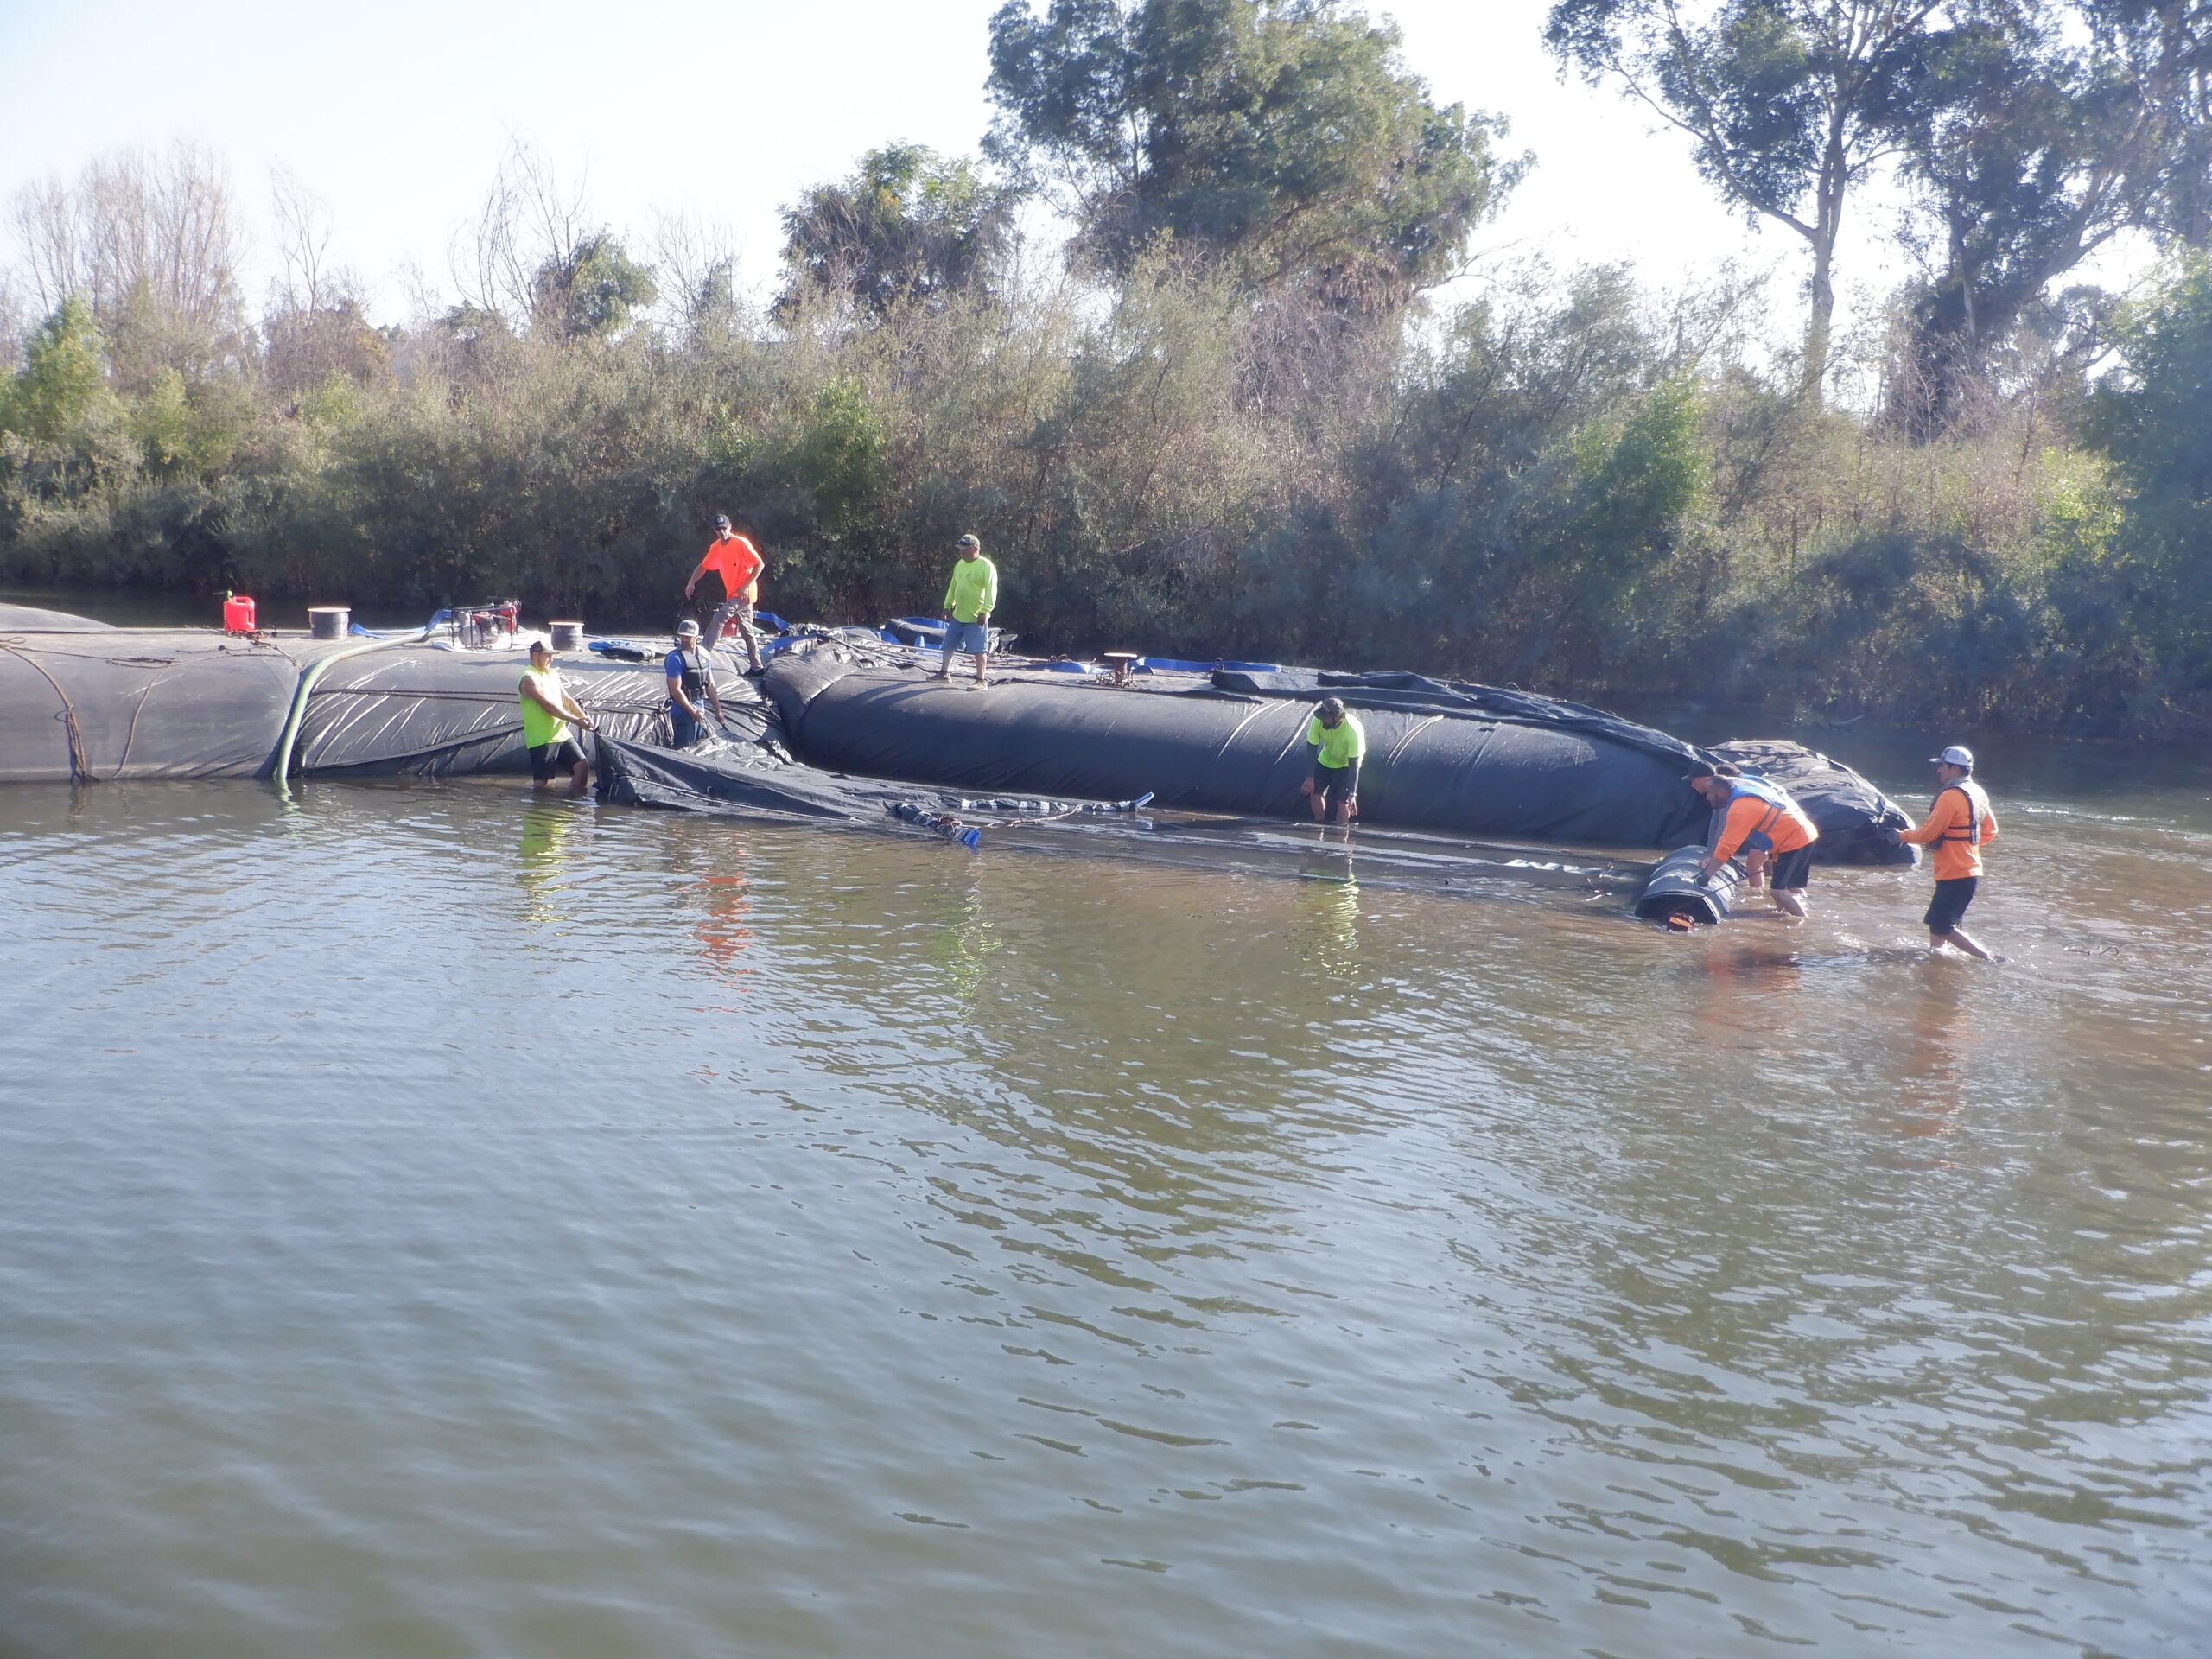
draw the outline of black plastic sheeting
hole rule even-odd
[[[1595,845],[1674,848],[1706,839],[1710,811],[1681,780],[1700,752],[1666,734],[1595,709],[1499,689],[1448,684],[1411,675],[1335,675],[1306,671],[1216,674],[1210,683],[1115,688],[1090,680],[1002,679],[981,691],[933,681],[913,669],[861,664],[832,650],[778,658],[765,677],[794,753],[817,766],[970,790],[1111,798],[1153,790],[1163,807],[1291,817],[1306,810],[1298,786],[1312,768],[1305,730],[1314,700],[1335,694],[1359,710],[1369,737],[1360,796],[1363,824]],[[1886,853],[1863,817],[1847,836]],[[1850,791],[1880,803],[1871,785],[1838,767]],[[1852,810],[1840,794],[1835,814]]]
[[[602,735],[594,744],[594,793],[609,804],[691,811],[733,810],[822,820],[876,823],[887,818],[890,806],[918,798],[913,786],[837,777],[805,766],[784,762],[772,749],[760,744],[710,739],[682,751]],[[925,804],[943,804],[932,791]]]
[[[312,775],[379,776],[528,772],[517,689],[528,658],[523,651],[459,652],[431,645],[401,645],[361,654],[333,664],[309,693],[294,761],[299,772]],[[565,689],[614,738],[666,740],[665,682],[658,660],[644,667],[569,653],[556,661]],[[760,735],[772,712],[741,674],[725,670],[715,676],[733,736]]]

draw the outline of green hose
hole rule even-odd
[[[322,657],[308,665],[302,672],[276,751],[271,773],[280,790],[286,787],[293,752],[312,690],[327,670],[341,660],[383,649],[416,645],[428,641],[435,629],[428,626],[417,634],[408,638],[377,639],[346,647]]]

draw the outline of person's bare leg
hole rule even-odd
[[[1986,962],[1996,961],[1995,956],[1961,930],[1955,928],[1947,931],[1939,933],[1931,931],[1931,944],[1938,948],[1946,944],[1953,944],[1974,957]]]
[[[1774,889],[1772,895],[1777,908],[1789,917],[1800,920],[1806,919],[1808,913],[1802,889]]]
[[[1335,806],[1334,812],[1335,820],[1338,824],[1349,827],[1352,813],[1352,804],[1350,798],[1339,800]]]
[[[1317,787],[1307,789],[1306,797],[1313,819],[1317,822],[1325,821],[1327,811],[1323,791]]]
[[[941,651],[941,666],[935,677],[942,681],[948,681],[950,677],[953,658],[956,653],[949,647]]]
[[[573,797],[580,797],[587,792],[589,784],[590,769],[588,761],[580,761],[573,767],[571,785],[569,792]]]

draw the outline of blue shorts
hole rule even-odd
[[[942,648],[947,653],[967,652],[981,655],[988,653],[988,647],[986,625],[981,621],[965,622],[949,620],[944,624],[944,631]]]

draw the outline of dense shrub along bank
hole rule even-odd
[[[701,308],[683,330],[563,339],[454,319],[390,334],[309,385],[288,388],[252,359],[124,388],[88,308],[73,301],[33,331],[0,412],[0,565],[10,577],[421,606],[512,591],[537,608],[647,625],[664,620],[715,510],[749,518],[769,553],[772,603],[803,617],[868,618],[931,606],[952,536],[974,528],[1005,569],[1004,620],[1035,645],[1414,667],[1592,696],[1758,696],[1826,713],[2117,729],[2193,718],[2204,694],[2200,502],[2154,458],[2113,471],[2039,409],[2007,409],[1967,435],[1914,443],[1857,416],[1810,410],[1605,270],[1465,310],[1434,334],[1359,323],[1291,297],[1257,305],[1196,270],[1154,260],[1117,288],[942,299],[861,317],[829,302],[774,323],[730,306]],[[2154,374],[2185,380],[2212,299],[2193,276],[2136,322]],[[2094,430],[2147,457],[2190,406],[2120,381]]]

